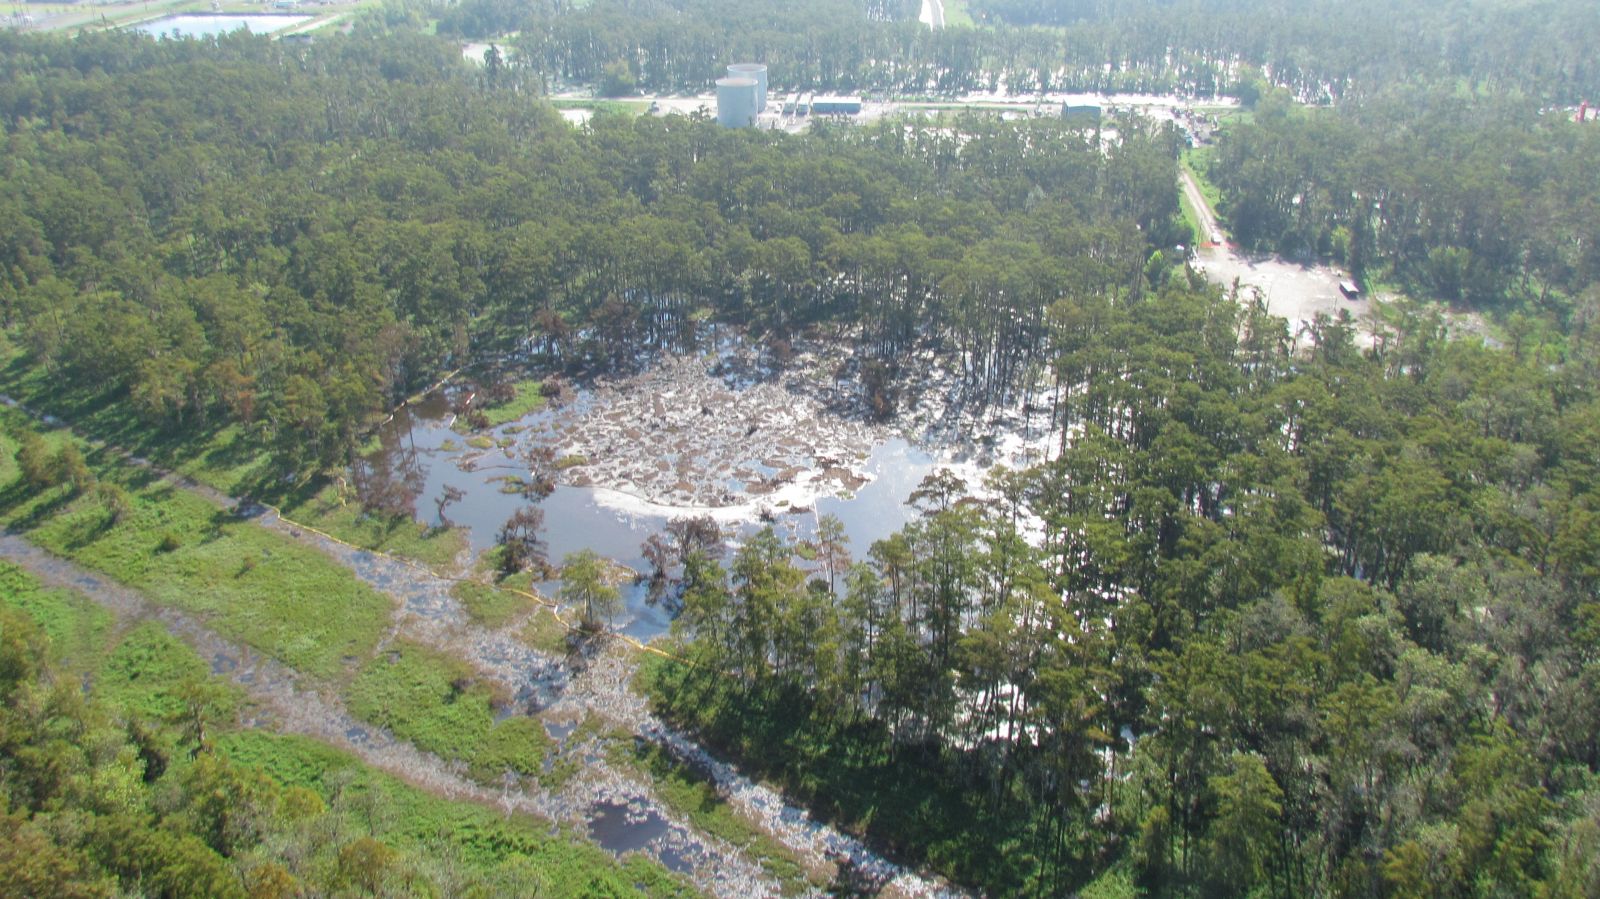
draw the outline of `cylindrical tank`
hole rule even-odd
[[[751,78],[757,82],[757,112],[763,112],[767,109],[768,91],[768,76],[766,64],[745,63],[729,65],[727,71],[729,77],[740,78]]]
[[[758,84],[754,79],[741,77],[727,77],[716,81],[717,101],[717,118],[720,125],[730,128],[750,127],[755,124],[758,108]]]

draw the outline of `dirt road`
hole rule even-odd
[[[638,737],[661,744],[680,759],[708,773],[732,807],[794,853],[809,870],[827,869],[837,858],[849,859],[860,875],[891,896],[961,896],[949,886],[887,861],[856,839],[816,820],[773,790],[747,778],[653,715],[630,686],[634,652],[616,640],[575,671],[568,661],[538,653],[517,638],[517,624],[495,632],[472,623],[452,593],[454,581],[411,562],[354,547],[283,518],[270,508],[247,503],[123,453],[129,461],[158,473],[163,480],[295,540],[309,543],[397,603],[391,638],[412,640],[465,660],[517,701],[520,713],[571,723],[591,714]],[[553,793],[531,779],[500,792],[466,780],[441,759],[353,718],[337,699],[303,687],[299,673],[211,632],[199,618],[151,603],[132,590],[33,546],[17,535],[0,535],[0,557],[12,560],[50,584],[81,591],[124,620],[156,619],[274,713],[267,725],[320,739],[352,752],[374,766],[446,797],[472,800],[586,827],[601,806],[626,807],[636,817],[665,825],[640,851],[687,875],[714,897],[778,896],[779,884],[737,847],[699,830],[660,801],[649,784],[586,745],[560,746],[582,762],[580,775]],[[58,427],[63,423],[0,396],[0,400]]]
[[[1226,236],[1217,219],[1214,211],[1206,200],[1197,183],[1189,171],[1180,167],[1180,181],[1183,192],[1200,217],[1202,234],[1198,236],[1201,246],[1226,244]]]
[[[1200,218],[1202,233],[1192,264],[1214,283],[1227,289],[1239,285],[1241,302],[1252,302],[1257,294],[1265,302],[1268,313],[1287,319],[1291,338],[1302,342],[1318,315],[1334,317],[1347,312],[1358,322],[1355,339],[1359,346],[1370,346],[1373,340],[1368,323],[1372,315],[1370,303],[1365,296],[1355,299],[1347,299],[1340,290],[1339,283],[1349,277],[1347,273],[1327,265],[1297,263],[1266,255],[1246,255],[1228,242],[1227,235],[1190,172],[1180,168],[1180,187]]]

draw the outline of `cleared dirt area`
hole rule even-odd
[[[1371,329],[1372,303],[1365,295],[1355,299],[1344,297],[1338,284],[1350,275],[1332,267],[1323,265],[1305,265],[1270,257],[1252,257],[1243,255],[1227,244],[1203,247],[1198,251],[1194,265],[1213,282],[1229,289],[1237,282],[1241,290],[1241,300],[1247,299],[1252,291],[1258,291],[1266,302],[1268,313],[1288,319],[1291,334],[1299,341],[1319,313],[1336,318],[1341,311],[1348,312],[1357,322],[1356,343],[1369,347],[1372,343]]]

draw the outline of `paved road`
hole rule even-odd
[[[934,30],[941,30],[946,27],[944,7],[942,0],[923,0],[921,10],[919,14],[919,21],[927,25]]]

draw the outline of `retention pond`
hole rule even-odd
[[[134,26],[134,29],[156,37],[185,38],[208,38],[243,29],[256,34],[271,34],[311,20],[310,15],[255,14],[189,14],[168,16]]]

